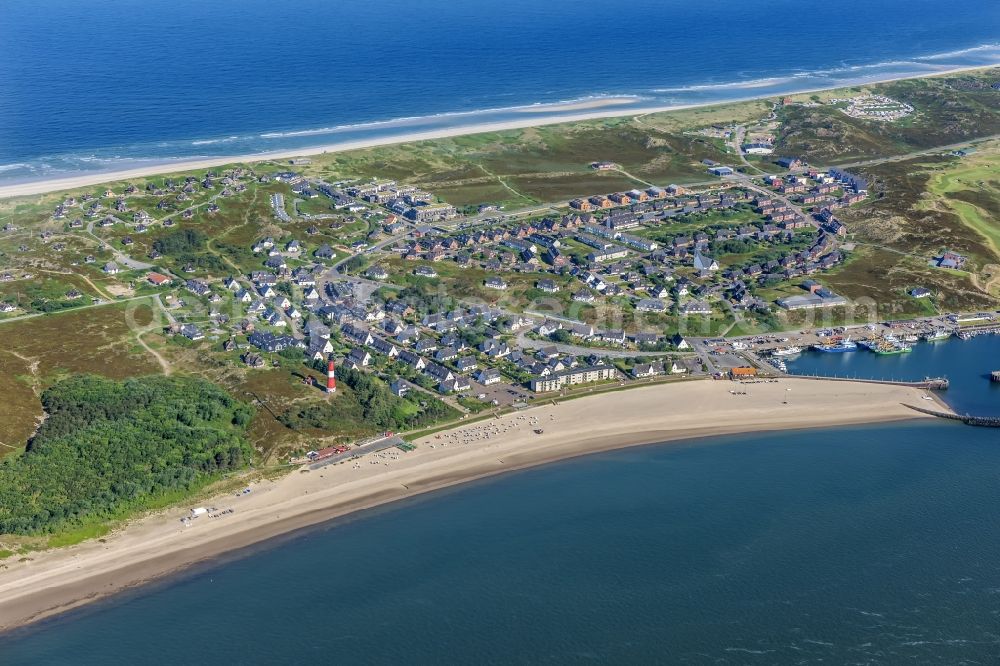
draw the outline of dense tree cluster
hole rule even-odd
[[[346,386],[351,390],[339,392],[334,400],[293,409],[281,415],[280,420],[287,426],[294,429],[307,428],[328,429],[350,423],[357,424],[360,430],[376,431],[409,429],[431,424],[457,415],[457,411],[440,401],[431,397],[419,406],[411,400],[398,397],[392,393],[384,382],[369,374],[347,368],[338,367],[336,371],[338,386]]]
[[[171,232],[154,241],[153,248],[163,255],[175,257],[194,253],[204,249],[208,237],[200,230],[188,228]]]
[[[191,489],[219,472],[241,468],[250,461],[252,450],[243,434],[252,417],[252,409],[206,381],[193,378],[139,377],[119,382],[83,374],[54,385],[41,396],[46,418],[22,455],[6,458],[0,465],[0,533],[29,534],[51,532],[89,520],[115,516],[132,507],[138,508],[163,493]]]
[[[86,301],[78,300],[47,300],[37,299],[31,301],[30,306],[32,310],[39,312],[50,313],[73,308],[83,305]]]
[[[551,336],[552,340],[558,343],[565,344],[571,344],[575,342],[573,336],[568,329],[557,329]]]
[[[366,257],[362,255],[355,255],[344,262],[341,266],[341,270],[345,273],[355,273],[360,271],[367,267],[368,261]]]
[[[190,229],[177,230],[167,234],[153,242],[153,249],[165,257],[171,258],[179,264],[192,267],[197,270],[221,273],[226,272],[228,268],[224,261],[217,255],[207,252],[207,235],[198,229]]]
[[[744,240],[732,238],[714,242],[712,246],[712,252],[718,255],[731,254],[745,254],[750,252],[754,249],[755,245]]]

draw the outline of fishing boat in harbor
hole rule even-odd
[[[912,351],[912,346],[891,335],[887,335],[883,337],[862,341],[859,344],[870,351],[879,355],[892,355],[906,353]]]
[[[1000,324],[990,323],[979,325],[966,327],[958,331],[956,334],[961,340],[969,340],[982,335],[987,335],[1000,334]]]
[[[899,345],[892,345],[883,347],[881,346],[874,350],[877,355],[893,355],[911,352],[912,351],[912,347],[908,345],[903,344]]]
[[[857,343],[853,342],[850,338],[843,338],[843,339],[828,343],[813,345],[813,350],[825,353],[839,353],[855,351],[858,347]]]
[[[767,362],[782,373],[787,373],[788,371],[787,364],[781,358],[773,357],[767,359]]]
[[[936,329],[927,333],[923,337],[924,342],[933,342],[945,340],[951,338],[951,333],[944,329]]]
[[[794,346],[790,346],[788,347],[775,349],[770,353],[774,357],[781,357],[799,355],[802,351],[801,347]]]

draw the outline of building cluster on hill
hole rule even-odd
[[[123,246],[154,225],[173,226],[188,216],[195,202],[209,213],[215,198],[243,191],[252,178],[269,186],[273,213],[280,223],[331,216],[300,213],[299,203],[326,196],[332,210],[365,217],[368,237],[352,244],[349,259],[364,269],[364,281],[331,269],[342,249],[318,241],[316,228],[255,239],[249,248],[259,267],[225,280],[177,277],[162,269],[147,273],[146,282],[154,288],[183,290],[185,297],[208,305],[208,320],[194,321],[180,309],[172,331],[195,342],[230,330],[224,350],[238,352],[248,367],[263,367],[266,354],[301,355],[313,363],[334,355],[343,367],[375,372],[406,390],[424,389],[442,394],[471,393],[501,402],[523,395],[525,385],[539,392],[565,389],[580,383],[618,380],[623,373],[636,378],[696,370],[674,362],[607,361],[601,349],[672,352],[679,344],[662,334],[669,321],[712,317],[731,310],[768,311],[756,288],[828,270],[844,259],[835,240],[846,231],[832,211],[865,198],[868,184],[858,175],[833,169],[768,178],[771,195],[752,183],[736,181],[694,193],[677,186],[647,188],[576,198],[565,215],[540,219],[499,217],[482,223],[447,223],[459,213],[429,192],[390,180],[333,184],[289,171],[260,175],[242,169],[166,182],[147,193],[159,198],[153,209],[169,213],[163,219],[131,204],[135,191],[106,192],[103,199],[66,200],[53,212],[56,219],[68,216],[75,205],[102,226],[127,225]],[[532,319],[494,306],[453,307],[439,312],[427,304],[356,289],[358,282],[392,282],[403,265],[416,277],[437,280],[442,260],[485,271],[479,283],[492,302],[526,283],[514,276],[527,274],[533,290],[566,304],[587,304],[606,298],[651,321],[654,332],[600,329],[582,322]],[[809,293],[777,301],[788,309],[834,304],[838,296],[809,288]],[[124,256],[104,265],[108,275],[125,271],[134,264]],[[367,266],[368,241],[381,236],[375,263]],[[281,183],[295,198],[290,208],[273,184]],[[543,347],[533,351],[522,343],[528,333]],[[232,305],[235,319],[219,313],[225,304]],[[70,227],[81,228],[84,220],[72,220]],[[394,255],[404,261],[381,261]],[[154,246],[149,258],[160,258]]]
[[[895,121],[911,115],[914,111],[914,107],[907,103],[898,101],[883,95],[873,95],[869,94],[843,99],[830,99],[829,103],[836,105],[848,116],[855,118],[884,121]]]
[[[412,186],[398,184],[391,180],[374,180],[367,183],[348,186],[345,190],[347,195],[366,202],[381,205],[393,213],[400,215],[411,221],[423,223],[447,220],[456,216],[457,212],[454,206],[438,202],[432,194]]]

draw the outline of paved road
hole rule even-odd
[[[94,220],[87,224],[86,230],[87,234],[101,245],[108,247],[113,253],[115,261],[131,269],[138,270],[150,270],[154,265],[136,260],[115,248],[111,243],[100,238],[93,232],[94,224]],[[124,224],[121,220],[117,221]]]
[[[690,339],[688,340],[695,352],[705,365],[706,365],[708,373],[715,374],[718,370],[709,353],[709,346],[705,340],[697,339]]]
[[[161,294],[156,294],[152,297],[165,317],[171,326],[176,326],[177,324],[176,318],[173,315],[164,305],[161,299]]]
[[[820,226],[815,219],[787,197],[756,184],[749,174],[738,174],[725,179],[715,179],[690,183],[685,186],[725,185],[745,187],[762,195],[777,199],[815,226]],[[902,161],[923,155],[934,154],[957,149],[975,142],[1000,138],[999,134],[899,155],[836,165],[842,168],[875,165],[890,162]],[[331,267],[324,277],[328,281],[341,276],[353,283],[370,287],[370,292],[382,286],[396,286],[353,276],[345,276],[340,273],[340,267],[355,255],[347,255]],[[623,357],[639,355],[630,351],[597,350],[585,347],[555,343],[556,348],[562,353],[587,354],[598,352],[611,357]],[[472,228],[486,220],[498,217],[497,213],[492,212],[470,217],[464,217],[437,225],[445,229]],[[549,204],[530,207],[502,214],[507,220],[544,211],[561,212],[557,209],[568,207],[568,200]],[[404,232],[384,239],[368,249],[368,253],[378,252],[391,245],[410,236],[412,228],[408,227]],[[740,148],[746,129],[740,125],[734,135],[734,149],[744,165],[761,171],[745,159]],[[696,352],[714,372],[714,365],[704,346],[696,344]],[[517,337],[517,344],[521,347],[528,345],[535,347],[545,344],[540,341],[528,340],[523,333]],[[646,352],[641,355],[663,355],[671,352]]]
[[[742,146],[744,141],[746,130],[744,126],[740,125],[733,134],[733,138],[731,146],[736,153],[743,166],[758,173],[763,172],[760,168],[748,161],[742,150]]]
[[[871,166],[886,163],[904,161],[917,157],[941,153],[960,149],[974,143],[993,140],[1000,139],[1000,134],[974,138],[958,143],[935,147],[909,153],[848,163],[838,164],[832,165],[839,168],[849,168],[863,166]]]
[[[581,346],[533,339],[527,337],[527,332],[520,332],[515,341],[516,346],[521,349],[528,348],[538,349],[544,347],[553,347],[561,353],[582,356],[593,354],[604,357],[617,358],[629,358],[639,356],[657,357],[678,354],[682,355],[686,352],[665,352],[629,350],[619,350]]]

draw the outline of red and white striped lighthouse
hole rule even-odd
[[[331,394],[336,392],[336,386],[335,367],[332,355],[329,357],[328,366],[327,379],[326,392]]]

